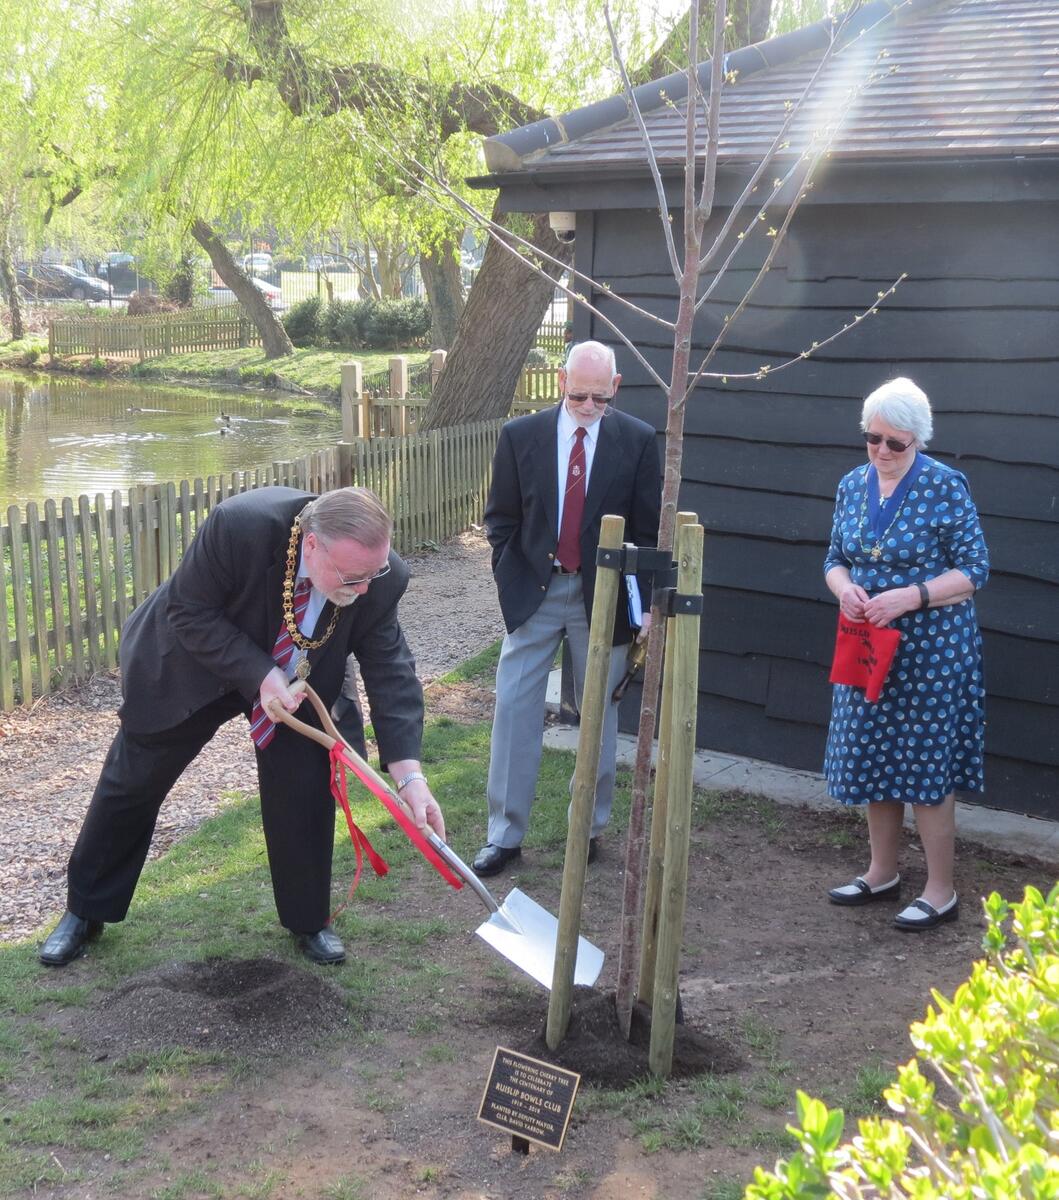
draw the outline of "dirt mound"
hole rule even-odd
[[[232,960],[215,958],[193,963],[173,963],[134,977],[83,1014],[75,1031],[86,1046],[109,1057],[176,1047],[200,1051],[219,1051],[252,1056],[284,1055],[345,1024],[349,1014],[341,993],[318,974],[272,959]]]
[[[523,1052],[580,1073],[584,1082],[611,1088],[622,1088],[649,1074],[650,1010],[642,1004],[634,1008],[630,1040],[624,1040],[620,1029],[613,991],[601,992],[588,988],[575,988],[568,1033],[556,1051],[548,1050],[543,1031],[530,1043],[521,1047]],[[743,1060],[728,1043],[681,1024],[676,1027],[671,1077],[678,1078],[707,1073],[729,1073],[743,1066]]]

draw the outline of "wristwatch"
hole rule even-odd
[[[427,784],[426,776],[421,771],[413,771],[401,778],[396,785],[396,790],[399,794],[405,786],[414,781],[420,780]]]

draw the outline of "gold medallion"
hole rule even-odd
[[[311,666],[307,657],[303,657],[297,663],[295,669],[296,678],[303,681],[310,676]]]
[[[880,558],[882,554],[881,546],[877,545],[872,548],[871,553],[871,559],[876,560]]]

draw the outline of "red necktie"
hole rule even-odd
[[[564,503],[557,549],[558,562],[568,571],[577,571],[581,567],[580,527],[585,505],[586,487],[586,459],[584,445],[585,429],[579,426],[575,432],[575,444],[570,454],[564,499]]]
[[[256,746],[262,749],[268,745],[276,731],[276,726],[262,708],[260,696],[255,700],[250,717],[250,734]],[[284,619],[282,623],[273,648],[272,656],[278,666],[282,669],[286,668],[292,658],[295,648]],[[310,601],[311,582],[307,579],[302,579],[296,584],[293,595],[293,610],[295,623],[298,627]]]

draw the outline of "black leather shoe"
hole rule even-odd
[[[587,863],[592,864],[600,857],[601,849],[599,837],[592,837],[589,841],[587,857]]]
[[[476,875],[480,877],[489,877],[499,874],[509,862],[521,856],[521,846],[506,848],[489,843],[480,850],[473,861],[472,868]]]
[[[89,941],[99,935],[104,926],[102,922],[85,920],[67,911],[58,924],[42,945],[39,954],[39,960],[44,965],[60,967],[66,965],[83,953]]]
[[[328,926],[312,934],[302,934],[298,936],[299,947],[305,956],[315,963],[323,965],[335,965],[345,961],[345,947],[332,927]]]

